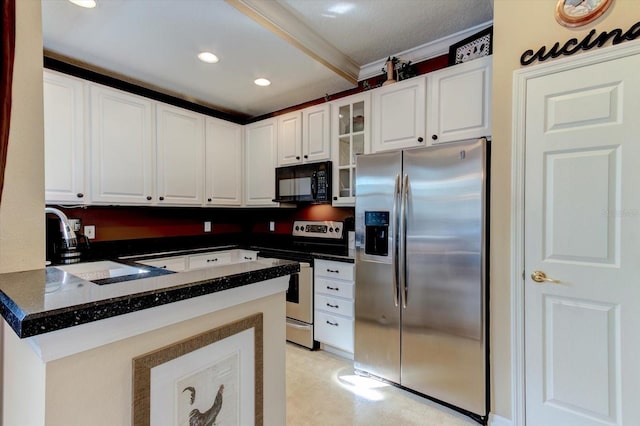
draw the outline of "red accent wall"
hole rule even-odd
[[[294,220],[328,220],[341,221],[354,215],[353,208],[335,208],[329,205],[315,205],[296,208],[223,209],[195,208],[139,207],[107,207],[61,208],[69,218],[80,218],[83,226],[93,225],[97,228],[94,242],[165,237],[209,235],[247,232],[260,233],[269,233],[269,221],[275,222],[275,234],[290,234]],[[204,233],[204,221],[212,221],[212,233]]]

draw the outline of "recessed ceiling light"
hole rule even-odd
[[[216,63],[220,60],[219,59],[216,55],[210,52],[202,52],[198,54],[198,58],[202,61],[208,63]]]
[[[72,3],[78,6],[86,8],[92,8],[96,7],[96,1],[94,0],[68,0]]]
[[[259,86],[268,86],[272,83],[270,81],[264,78],[259,78],[255,80],[254,83]]]
[[[340,15],[345,14],[349,12],[355,8],[355,5],[351,3],[339,3],[327,9],[329,12]]]

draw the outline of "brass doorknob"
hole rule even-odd
[[[560,281],[555,279],[548,278],[544,272],[542,271],[534,271],[531,275],[532,280],[538,283],[548,282],[551,283],[560,283]]]

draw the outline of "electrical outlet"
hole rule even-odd
[[[74,232],[79,232],[82,228],[81,223],[81,219],[75,218],[69,218],[68,221],[71,228]]]
[[[95,239],[95,231],[96,233],[95,226],[93,225],[89,225],[84,227],[84,235],[89,239]]]
[[[204,224],[204,232],[211,232],[212,230],[212,225],[210,221],[205,221]]]
[[[274,221],[270,221],[269,224],[269,230],[270,232],[274,232],[275,230],[275,223]]]

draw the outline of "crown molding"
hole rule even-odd
[[[252,0],[224,0],[229,4],[268,29],[339,75],[355,85],[357,84],[360,68],[358,64],[303,23],[288,9],[276,1]]]
[[[391,55],[403,60],[411,61],[412,63],[416,63],[448,53],[451,45],[465,39],[482,30],[491,26],[494,21],[489,21],[484,23],[470,28],[440,39],[397,53]],[[361,67],[358,79],[360,81],[382,74],[382,70],[387,62],[387,57],[382,59],[372,62]]]

